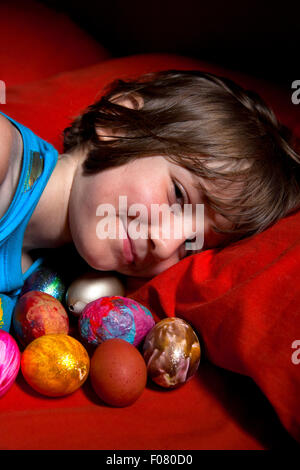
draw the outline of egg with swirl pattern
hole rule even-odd
[[[89,344],[96,346],[109,339],[116,338],[122,339],[136,346],[138,346],[155,323],[151,312],[141,304],[129,298],[118,296],[105,296],[87,304],[80,316],[78,324],[81,338]]]
[[[200,362],[201,349],[199,341],[196,334],[190,325],[182,319],[175,317],[163,319],[154,326],[146,336],[143,346],[143,354],[147,367],[148,377],[152,379],[155,383],[165,388],[175,388],[185,383],[193,377],[197,370]]]

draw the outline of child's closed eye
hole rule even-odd
[[[186,192],[181,184],[179,183],[175,180],[173,180],[174,193],[176,201],[178,204],[182,205],[188,202],[188,198]]]

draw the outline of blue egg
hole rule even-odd
[[[47,266],[40,266],[28,277],[23,286],[20,296],[21,296],[30,291],[34,290],[44,292],[54,297],[58,300],[62,302],[65,294],[66,286],[62,277],[55,269]]]

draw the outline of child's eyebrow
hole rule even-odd
[[[200,177],[194,177],[194,181],[192,182],[192,186],[196,189],[202,189],[203,187],[198,178]]]
[[[200,181],[200,177],[194,174],[192,174],[192,176],[193,180],[191,184],[193,188],[195,188],[197,190],[203,190],[204,186],[202,182]]]
[[[200,198],[202,201],[204,190],[204,186],[202,182],[201,184],[200,177],[194,174],[192,174],[192,180],[189,186],[190,186],[190,190],[192,190],[192,192],[191,196],[196,199]]]

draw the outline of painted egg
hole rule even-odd
[[[21,355],[17,344],[13,337],[8,333],[4,331],[0,330],[0,397],[2,397],[10,388],[14,382],[17,376],[20,366],[20,359]]]
[[[38,337],[49,334],[68,334],[69,330],[69,321],[67,313],[62,304],[56,299],[50,295],[39,291],[30,291],[20,297],[15,308],[13,316],[13,325],[17,337],[23,346],[25,346]]]
[[[96,300],[88,304],[81,313],[78,324],[80,335],[87,342],[96,346],[104,341],[113,338],[120,338],[127,341],[137,347],[155,323],[150,311],[137,302],[129,298],[118,296],[107,296]]]
[[[143,353],[147,366],[148,375],[154,382],[163,387],[168,388],[174,388],[187,382],[197,371],[200,361],[201,350],[199,341],[196,334],[190,325],[182,319],[176,317],[174,318],[167,318],[157,323],[146,336],[143,347]]]
[[[22,296],[26,293],[30,291],[39,291],[47,293],[62,302],[64,298],[64,295],[66,288],[64,281],[61,275],[54,269],[50,267],[46,266],[41,266],[33,272],[27,279],[24,284],[22,288],[20,296]]]
[[[132,345],[126,341],[121,339],[116,338],[105,341],[97,347],[92,357],[91,362],[90,375],[92,387],[100,398],[106,403],[118,407],[122,407],[130,405],[136,401],[142,393],[146,385],[147,379],[147,370],[145,362],[139,351]]]
[[[66,294],[66,304],[69,309],[75,316],[79,316],[82,311],[87,304],[104,296],[123,296],[125,292],[125,289],[120,279],[116,275],[106,272],[92,271],[86,273],[75,280],[72,283],[69,287]]]
[[[55,397],[67,395],[72,393],[76,390],[84,383],[88,376],[90,364],[90,360],[87,352],[83,345],[73,337],[62,334],[56,335],[47,335],[37,338],[28,345],[22,354],[21,363],[21,371],[26,381],[33,389],[42,394],[48,396]]]

